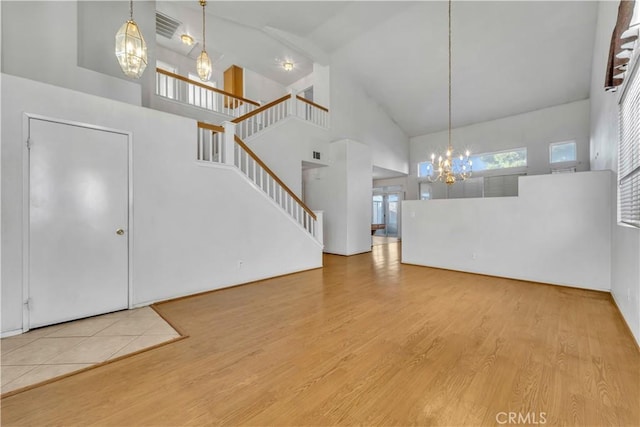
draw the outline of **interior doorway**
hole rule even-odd
[[[404,193],[395,189],[383,189],[375,189],[372,198],[372,235],[374,239],[374,244],[389,243],[399,240],[401,236],[401,204]]]
[[[28,225],[25,241],[27,266],[25,280],[24,330],[128,308],[129,304],[129,221],[130,217],[129,134],[78,124],[28,117],[29,132],[27,197]]]

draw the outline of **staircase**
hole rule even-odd
[[[290,117],[295,117],[324,128],[329,128],[329,113],[328,109],[291,93],[262,106],[253,101],[245,99],[161,69],[157,69],[156,94],[177,102],[228,116],[231,120],[221,125],[198,122],[197,161],[232,166],[236,168],[254,185],[258,188],[308,233],[322,243],[322,226],[318,222],[318,217],[243,141],[255,136],[260,132]]]
[[[202,162],[232,165],[239,169],[245,177],[265,194],[282,209],[297,223],[318,241],[322,243],[322,235],[317,216],[281,179],[246,145],[240,137],[235,134],[235,124],[226,121],[225,127],[198,122],[197,160]]]

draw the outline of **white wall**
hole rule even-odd
[[[330,109],[330,93],[331,89],[330,82],[330,66],[324,66],[314,62],[313,67],[313,72],[295,82],[287,87],[287,89],[298,93],[312,86],[313,86],[314,96],[313,102]]]
[[[372,168],[371,149],[367,146],[350,140],[347,144],[347,198],[348,202],[347,209],[347,254],[354,254],[371,251],[371,238],[372,190],[371,186],[372,178]]]
[[[351,139],[370,146],[373,165],[386,169],[403,173],[408,173],[409,145],[407,135],[398,127],[377,102],[366,93],[360,84],[351,77],[348,72],[332,64],[331,69],[331,91],[330,96],[331,104],[330,113],[332,134],[335,140],[344,139]]]
[[[370,148],[363,144],[350,140],[341,140],[330,144],[329,149],[330,166],[317,168],[304,171],[305,189],[305,202],[312,210],[324,210],[324,238],[325,252],[343,255],[350,255],[370,251],[371,247],[370,225],[371,221],[371,156]]]
[[[254,186],[246,180],[233,168],[199,166],[195,161],[196,121],[8,75],[2,75],[2,295],[2,333],[22,328],[22,189],[24,133],[23,135],[24,112],[133,132],[133,206],[134,218],[132,239],[133,261],[133,304],[137,305],[320,266],[322,262],[321,245]],[[242,269],[238,267],[239,259],[243,261]]]
[[[118,78],[78,66],[79,47],[78,42],[78,3],[73,1],[1,1],[2,11],[2,72],[48,83],[134,104],[140,105],[142,98],[141,86],[138,82],[124,78]],[[143,17],[150,5],[156,2],[141,2],[139,11],[141,28],[146,35],[154,40],[155,26],[149,27]],[[113,9],[123,10],[121,25],[128,18],[128,6],[123,2],[108,2]],[[119,27],[117,23],[109,42],[103,41],[102,46],[111,46],[110,57],[117,63],[113,49],[115,42],[115,34]],[[151,23],[154,23],[152,13]]]
[[[527,147],[527,175],[550,174],[551,168],[549,161],[549,143],[570,140],[575,140],[577,144],[578,171],[589,171],[589,100],[583,100],[490,121],[453,129],[453,145],[456,150],[469,150],[476,154],[523,147]],[[447,150],[448,131],[434,133],[410,138],[410,163],[409,184],[413,198],[417,198],[417,164],[424,161],[429,161],[431,153],[441,153]]]
[[[591,169],[596,170],[613,170],[614,174],[610,191],[612,202],[611,220],[610,224],[612,237],[611,266],[611,292],[626,321],[635,337],[636,341],[640,344],[640,230],[617,225],[617,154],[618,132],[618,98],[620,93],[608,93],[604,91],[605,74],[611,34],[616,22],[618,7],[618,2],[600,2],[598,8],[598,18],[594,48],[591,91]]]
[[[264,104],[271,102],[289,93],[286,87],[272,80],[249,69],[244,68],[244,97]]]
[[[320,167],[328,165],[329,153],[329,142],[330,138],[329,131],[294,116],[290,116],[279,122],[248,138],[245,142],[266,164],[298,197],[302,198],[302,173],[303,161],[314,164]],[[321,160],[313,159],[313,151],[319,152]],[[315,207],[320,210],[324,207]]]
[[[169,49],[162,46],[156,45],[156,55],[157,59],[173,66],[176,67],[177,74],[188,77],[190,73],[197,76],[196,64],[196,60]],[[214,65],[210,82],[215,83],[216,87],[223,90],[223,75],[224,71]]]
[[[518,197],[462,199],[419,201],[405,201],[402,206],[403,239],[402,244],[402,261],[407,263],[597,290],[610,290],[611,284],[610,241],[611,201],[609,194],[612,176],[608,171],[520,177],[520,192]]]

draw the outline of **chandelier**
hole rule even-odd
[[[203,31],[203,47],[202,51],[198,57],[196,62],[196,66],[197,72],[199,76],[202,81],[207,81],[210,79],[212,72],[212,66],[211,61],[206,51],[205,26],[205,7],[207,3],[206,0],[199,0],[199,2],[202,7]]]
[[[458,154],[454,151],[452,141],[452,83],[451,72],[452,68],[451,63],[452,50],[451,23],[451,10],[452,0],[449,0],[448,5],[448,145],[447,150],[444,156],[439,156],[436,164],[436,155],[431,153],[431,162],[428,180],[432,182],[443,182],[448,185],[452,185],[457,181],[463,181],[471,176],[472,170],[472,162],[470,158],[470,153],[467,149],[463,154]]]
[[[123,24],[118,31],[115,37],[115,55],[124,74],[132,78],[140,78],[144,71],[147,65],[147,49],[146,44],[137,24],[133,19],[133,0],[130,0],[130,19]]]

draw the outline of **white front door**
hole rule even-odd
[[[29,118],[29,216],[27,306],[29,328],[38,327],[122,309],[128,308],[128,252],[129,184],[128,135],[52,121]]]

